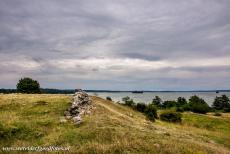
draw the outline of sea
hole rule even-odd
[[[196,95],[202,98],[203,99],[211,106],[216,96],[220,96],[224,94],[228,96],[230,99],[230,92],[218,92],[220,93],[212,92],[145,92],[141,93],[123,92],[88,92],[89,95],[96,96],[100,97],[105,99],[107,97],[111,97],[114,102],[122,102],[122,98],[128,96],[132,99],[137,103],[140,102],[148,104],[148,103],[152,102],[152,100],[155,96],[159,96],[163,101],[170,100],[175,100],[179,97],[183,97],[187,99],[188,100],[191,96]]]

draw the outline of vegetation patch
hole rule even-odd
[[[48,105],[48,102],[40,100],[36,102],[35,101],[35,105]]]
[[[148,106],[144,103],[137,103],[136,106],[136,110],[140,112],[144,113],[147,107]]]
[[[167,109],[174,107],[178,106],[177,105],[177,102],[175,101],[164,101],[162,105],[161,106],[162,108]]]
[[[191,113],[184,113],[183,116],[183,123],[185,124],[199,128],[203,128],[214,131],[221,132],[225,132],[229,134],[230,136],[230,123],[229,121],[230,119],[226,119],[226,120],[222,118],[222,119],[217,118],[206,115]]]
[[[19,103],[11,102],[13,103],[5,104],[0,104],[0,110],[3,110],[1,111],[6,110],[19,109],[21,106]]]
[[[219,117],[214,117],[213,114],[199,114],[188,112],[183,112],[182,122],[181,125],[170,123],[156,119],[156,108],[153,104],[145,105],[146,109],[143,112],[143,104],[131,106],[122,105],[96,97],[91,97],[96,108],[91,115],[87,115],[83,117],[84,122],[80,125],[76,126],[70,121],[60,122],[60,118],[71,100],[73,96],[64,95],[22,94],[0,95],[0,105],[10,105],[14,99],[14,103],[20,104],[20,108],[8,108],[10,110],[0,109],[0,147],[9,146],[41,146],[54,145],[66,147],[70,145],[70,153],[93,153],[97,154],[102,153],[149,153],[153,154],[168,153],[229,153],[230,148],[229,139],[230,118],[229,113],[224,113]],[[148,113],[153,113],[150,115],[155,115],[155,121],[154,123],[146,119]],[[41,100],[47,102],[47,105],[34,105],[34,103]],[[154,112],[147,112],[148,109]],[[138,105],[141,109],[137,110]],[[151,110],[152,106],[155,109]],[[50,112],[45,112],[47,110]]]
[[[182,107],[177,107],[176,110],[176,112],[184,112],[184,108]]]
[[[122,101],[123,101],[125,105],[132,107],[136,106],[135,105],[135,102],[133,101],[134,100],[127,96],[123,98],[122,97]]]
[[[4,139],[7,140],[17,139],[21,140],[26,139],[38,138],[43,136],[45,135],[41,132],[33,128],[33,129],[29,127],[22,123],[16,123],[10,126],[3,126],[3,124],[0,124],[0,138],[4,140]]]
[[[21,93],[38,93],[42,92],[40,90],[40,86],[39,82],[30,78],[26,77],[21,79],[20,79],[16,86],[17,87],[17,91]]]
[[[198,97],[198,96],[195,95],[193,96],[189,99],[188,108],[190,110],[193,112],[198,113],[205,114],[210,111],[210,107],[208,105],[203,99]]]
[[[164,111],[164,112],[160,114],[160,120],[169,122],[173,122],[180,123],[182,120],[182,114],[178,112],[172,111]]]
[[[130,99],[128,96],[123,98],[122,99],[124,103],[124,105],[131,107],[131,108],[140,112],[144,113],[149,120],[154,121],[155,121],[156,118],[158,118],[157,111],[157,107],[152,103],[148,105],[147,105],[143,103],[137,103],[137,104],[132,100],[134,99]]]
[[[107,95],[106,100],[111,101],[112,101],[112,98],[108,96]]]
[[[216,97],[212,105],[212,107],[216,110],[224,110],[226,112],[230,112],[230,102],[229,98],[225,95],[223,95],[219,97]]]
[[[153,121],[156,121],[154,120],[158,118],[157,111],[156,107],[154,105],[150,104],[146,107],[145,111],[145,115],[146,113],[147,118]]]

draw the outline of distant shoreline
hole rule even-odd
[[[230,90],[196,90],[192,91],[141,91],[144,92],[217,92],[215,91],[222,92],[230,92]],[[133,91],[119,91],[105,90],[85,90],[83,91],[90,92],[135,92]]]
[[[160,92],[168,93],[185,92],[219,92],[217,93],[226,92],[230,92],[230,90],[174,90],[176,91],[172,90],[141,90],[141,92],[145,93],[148,92],[157,92],[155,93]],[[73,93],[77,90],[73,89],[57,89],[45,88],[41,88],[42,93],[55,94],[66,94]],[[136,91],[140,91],[139,90],[130,90],[126,91],[120,90],[84,90],[84,91],[88,92],[92,92],[99,93],[97,92],[104,93],[102,92],[109,93],[117,93],[128,92],[132,93]],[[15,93],[17,92],[16,89],[7,89],[1,88],[0,91],[0,93]]]

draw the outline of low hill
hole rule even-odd
[[[65,120],[63,116],[64,111],[69,105],[73,96],[68,95],[34,94],[2,94],[0,97],[0,145],[2,153],[4,147],[50,146],[69,147],[71,152],[80,153],[169,153],[230,153],[230,114],[225,113],[220,117],[215,117],[210,114],[204,115],[194,114],[189,112],[183,113],[183,119],[181,124],[176,124],[164,122],[157,120],[154,122],[147,120],[143,114],[133,110],[131,108],[108,101],[98,97],[91,97],[96,108],[91,114],[83,117],[83,123],[77,126],[70,122]]]

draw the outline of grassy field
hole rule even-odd
[[[71,101],[71,96],[67,95],[44,95],[46,94],[36,95],[11,94],[3,95],[0,95],[0,148],[4,147],[29,146],[57,146],[70,147],[70,152],[83,153],[172,153],[218,153],[222,154],[226,153],[230,153],[230,114],[225,113],[220,117],[216,117],[211,114],[203,115],[191,113],[187,112],[183,114],[183,120],[181,124],[175,124],[164,122],[157,120],[154,123],[147,120],[143,114],[121,105],[96,97],[92,97],[93,103],[96,107],[92,114],[84,117],[84,121],[80,126],[75,126],[72,122],[63,120],[63,113]]]

